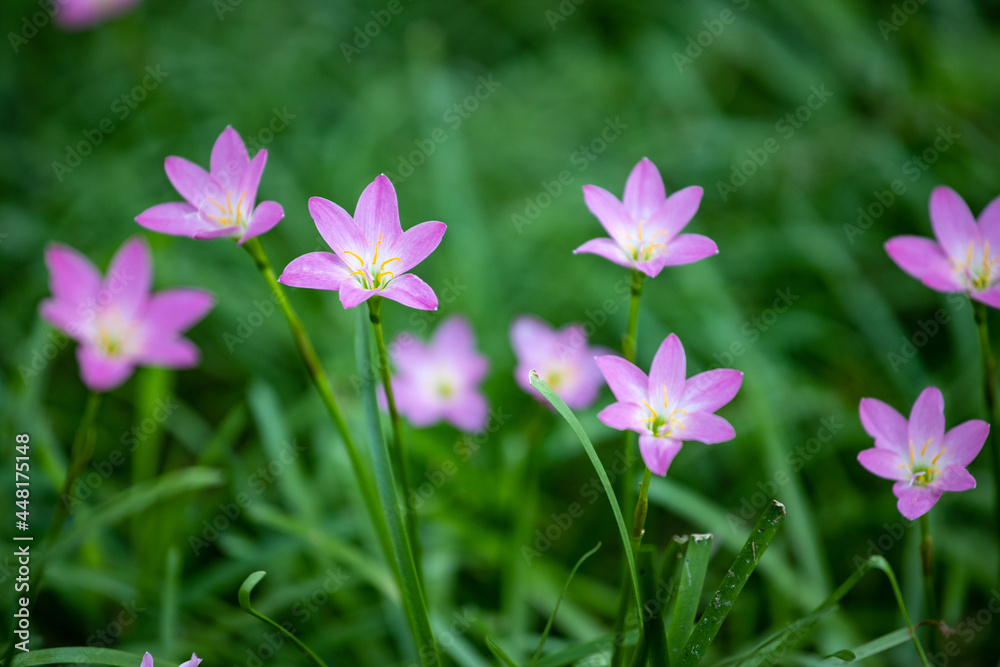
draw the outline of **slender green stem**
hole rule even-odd
[[[253,608],[250,602],[250,594],[254,588],[266,574],[266,571],[258,571],[247,577],[240,589],[238,595],[239,604],[246,613],[264,622],[286,637],[301,651],[308,655],[318,667],[328,667],[324,661],[307,645],[283,625],[277,623],[272,619]]]
[[[639,492],[639,497],[636,505],[633,520],[632,537],[632,545],[633,553],[636,553],[641,545],[642,538],[644,534],[644,527],[648,506],[648,492],[651,481],[651,470],[647,467],[644,472],[643,479],[640,485]]]
[[[989,433],[988,439],[991,444],[995,493],[995,506],[996,534],[1000,541],[1000,440],[995,433],[1000,426],[1000,420],[997,413],[997,402],[996,383],[997,361],[992,352],[988,329],[988,315],[989,309],[987,305],[978,301],[973,301],[974,314],[980,341],[983,370],[984,393],[987,411],[987,421],[993,425]]]
[[[929,512],[920,517],[920,529],[921,533],[920,550],[922,572],[925,600],[925,616],[928,620],[935,621],[940,620],[935,596],[933,574],[933,539],[931,535],[929,521]],[[932,626],[930,630],[930,648],[932,652],[937,652],[938,636],[938,630],[936,626]]]
[[[349,432],[332,391],[331,386],[304,326],[292,307],[276,279],[259,239],[251,238],[244,243],[244,247],[253,259],[288,322],[294,342],[319,395],[344,443],[368,513],[374,527],[386,561],[393,570],[397,583],[401,581],[399,567],[393,555],[392,545],[383,509],[380,504],[373,480],[366,465]]]
[[[410,508],[408,502],[411,496],[411,490],[407,468],[405,446],[402,434],[401,422],[394,398],[394,392],[391,381],[391,374],[381,321],[381,309],[382,297],[374,296],[368,300],[370,320],[374,331],[379,363],[379,371],[385,391],[393,434],[394,446],[390,448],[394,473],[399,482],[403,506],[407,510],[405,514],[410,543],[413,548],[418,573],[422,572],[421,563],[421,553],[418,529],[417,512],[415,508]]]
[[[626,461],[628,469],[624,476],[625,484],[623,495],[623,507],[627,508],[636,502],[636,508],[633,526],[633,545],[637,544],[635,537],[636,526],[635,520],[639,519],[641,503],[641,522],[637,525],[640,533],[643,529],[647,505],[644,496],[637,502],[636,494],[632,486],[636,466],[640,460],[637,450],[636,434],[631,431],[626,431],[624,436]],[[630,302],[628,328],[623,341],[623,350],[626,360],[634,363],[636,358],[639,305],[645,274],[633,268],[630,275]],[[614,629],[616,637],[623,636],[630,600],[628,593],[628,572],[626,567],[622,574],[621,591]],[[612,667],[619,667],[624,664],[625,656],[624,645],[616,644],[612,654]],[[648,478],[645,484],[639,488],[641,494],[644,487],[648,492]]]

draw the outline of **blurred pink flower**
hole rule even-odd
[[[202,659],[198,658],[196,654],[193,653],[191,659],[181,664],[179,667],[198,667]],[[153,667],[154,663],[152,655],[148,652],[146,652],[143,657],[140,667]]]
[[[417,309],[436,310],[438,303],[436,295],[426,283],[416,276],[407,272],[421,262],[437,248],[446,230],[445,223],[435,221],[423,222],[404,232],[401,227],[395,190],[387,177],[381,174],[361,194],[353,218],[337,204],[319,197],[309,199],[309,210],[322,237],[334,252],[312,252],[293,259],[279,278],[279,282],[290,286],[338,291],[344,308],[353,308],[376,294]]]
[[[604,348],[590,347],[584,327],[578,324],[569,324],[557,331],[546,322],[533,316],[524,315],[517,318],[512,325],[510,335],[517,362],[514,378],[522,389],[544,404],[549,405],[538,391],[530,385],[529,374],[533,369],[571,409],[585,409],[595,401],[601,388],[601,376],[594,361],[594,355],[608,352]]]
[[[975,488],[977,482],[966,469],[982,449],[991,426],[982,420],[969,420],[945,432],[944,402],[941,391],[935,387],[928,387],[920,395],[913,406],[908,420],[890,406],[874,398],[865,398],[860,401],[859,416],[866,432],[875,439],[874,447],[860,452],[857,457],[862,466],[877,476],[895,481],[893,492],[898,498],[897,508],[904,517],[913,520],[929,511],[945,491],[962,491]]]
[[[139,2],[139,0],[53,0],[55,8],[54,21],[61,27],[72,30],[85,29],[114,18],[126,12]]]
[[[165,290],[151,295],[152,269],[149,247],[143,239],[135,237],[124,243],[112,259],[107,275],[102,277],[99,271],[87,258],[68,246],[53,243],[46,248],[45,259],[49,271],[52,297],[40,303],[40,313],[43,318],[78,342],[77,354],[83,381],[90,389],[100,392],[112,390],[126,381],[138,365],[185,369],[197,365],[200,358],[199,349],[181,334],[204,317],[213,305],[213,296],[201,290],[185,288]]]
[[[397,336],[389,348],[396,370],[392,383],[397,410],[416,427],[425,427],[445,420],[466,433],[485,428],[488,418],[488,404],[479,386],[486,375],[489,365],[487,358],[476,350],[475,336],[467,320],[461,316],[451,316],[439,325],[427,345],[407,333]],[[380,386],[380,400],[384,403],[384,391]]]
[[[267,149],[261,149],[251,161],[242,139],[232,127],[227,127],[214,144],[210,160],[210,172],[184,158],[167,156],[164,164],[167,175],[177,192],[187,201],[161,204],[151,207],[136,217],[136,221],[142,226],[154,231],[199,239],[229,237],[237,239],[240,244],[273,228],[285,216],[282,207],[276,202],[266,201],[255,207],[257,192],[267,158]]]
[[[691,186],[678,191],[667,197],[661,176],[654,164],[644,157],[632,171],[626,182],[623,202],[602,188],[592,185],[584,185],[583,191],[586,204],[592,214],[596,216],[611,238],[595,238],[578,247],[574,252],[596,254],[625,267],[637,269],[650,277],[655,277],[664,267],[691,263],[718,253],[718,249],[714,241],[702,235],[680,233],[693,217],[699,207],[703,192],[700,186]]]
[[[995,198],[980,214],[978,223],[962,197],[949,187],[939,186],[933,190],[930,200],[929,212],[935,239],[913,236],[898,236],[888,240],[885,245],[886,251],[899,267],[932,289],[942,292],[966,292],[970,297],[995,308],[1000,308],[1000,197]]]
[[[649,377],[628,360],[615,356],[599,356],[596,361],[617,401],[600,412],[597,417],[609,427],[620,430],[631,430],[639,433],[640,452],[647,467],[655,474],[663,476],[686,439],[712,444],[728,441],[735,437],[735,431],[728,421],[713,413],[733,399],[741,386],[744,373],[730,369],[717,369],[704,372],[686,379],[686,356],[681,342],[675,334],[670,334],[661,345],[653,359]]]

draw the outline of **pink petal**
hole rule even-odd
[[[946,292],[959,291],[964,289],[957,279],[949,261],[940,245],[933,240],[915,236],[899,236],[888,240],[884,246],[888,255],[900,268],[932,289]]]
[[[978,217],[979,230],[984,240],[988,241],[994,249],[1000,249],[1000,197],[995,197],[983,210]]]
[[[548,353],[555,335],[553,328],[547,323],[536,317],[529,315],[523,315],[516,318],[511,327],[510,334],[512,346],[518,360],[522,363],[526,360],[538,358]]]
[[[860,420],[866,432],[875,439],[875,447],[889,449],[901,454],[908,454],[909,428],[907,420],[897,411],[886,403],[874,398],[865,398],[860,401],[859,412]]]
[[[165,170],[169,180],[180,195],[189,203],[199,210],[207,201],[205,194],[205,190],[216,186],[208,172],[198,165],[183,158],[172,156],[165,159]]]
[[[438,300],[435,293],[423,280],[412,274],[405,274],[390,281],[388,285],[381,290],[380,294],[385,297],[396,301],[406,306],[422,310],[437,310]]]
[[[735,431],[730,423],[725,419],[709,412],[695,412],[682,417],[684,428],[672,430],[672,436],[685,441],[692,440],[708,444],[715,444],[729,441],[735,438]]]
[[[617,402],[606,407],[598,413],[597,417],[604,424],[610,428],[622,431],[629,430],[641,433],[649,433],[647,418],[653,416],[641,403]]]
[[[132,237],[123,244],[113,257],[101,287],[102,293],[107,293],[112,301],[126,318],[130,319],[142,310],[149,298],[152,280],[152,269],[151,252],[147,243],[142,237]]]
[[[148,652],[146,652],[143,657],[140,667],[153,667],[153,659],[152,655]]]
[[[650,435],[639,435],[639,442],[640,452],[644,462],[651,472],[659,476],[665,476],[672,461],[682,447],[683,442],[670,438],[657,438]]]
[[[859,452],[857,459],[864,468],[873,474],[886,479],[895,480],[909,479],[909,473],[900,465],[904,463],[898,452],[877,448],[871,448]]]
[[[59,244],[50,244],[45,250],[45,262],[49,271],[49,286],[54,298],[44,301],[41,307],[41,315],[55,326],[68,332],[82,326],[83,310],[96,307],[96,302],[101,282],[101,275],[97,268],[84,256],[73,248]]]
[[[337,291],[346,280],[351,272],[350,268],[337,256],[332,253],[324,252],[312,252],[301,256],[295,259],[287,265],[277,281],[283,284],[296,287]],[[358,283],[352,280],[348,282]]]
[[[909,440],[908,444],[919,450],[927,441],[932,440],[936,443],[942,443],[945,431],[944,405],[941,391],[935,387],[929,387],[922,391],[911,410],[908,433]]]
[[[225,227],[221,227],[195,232],[190,237],[201,240],[207,240],[225,237],[229,237],[236,238],[241,236],[244,232],[237,226]]]
[[[256,200],[257,193],[262,174],[266,164],[267,156],[267,149],[261,149],[250,162],[246,170],[234,188],[238,192],[245,193],[244,197],[244,201],[248,207],[252,207]]]
[[[333,251],[343,260],[345,249],[363,256],[368,247],[368,242],[362,233],[360,227],[343,208],[333,202],[320,197],[310,197],[308,204],[310,213],[320,234]]]
[[[990,426],[987,422],[980,420],[969,420],[952,428],[945,433],[943,443],[946,452],[942,457],[948,464],[966,467],[973,461],[980,452],[989,434]]]
[[[357,280],[352,279],[348,279],[341,282],[338,289],[341,302],[345,309],[350,309],[366,301],[372,296],[376,294],[376,291],[363,288]]]
[[[172,338],[153,336],[147,340],[143,350],[136,356],[136,360],[139,364],[144,365],[168,368],[188,368],[196,366],[200,361],[200,351],[192,342],[184,338]]]
[[[216,229],[217,226],[204,218],[199,214],[198,210],[188,203],[172,202],[156,205],[146,210],[136,217],[137,223],[148,229],[162,233],[173,235],[193,237],[197,233]]]
[[[191,288],[177,288],[156,292],[149,300],[142,318],[147,329],[158,332],[182,333],[199,321],[214,307],[214,298],[209,292]]]
[[[231,126],[227,126],[216,140],[211,153],[210,164],[210,170],[213,177],[223,185],[229,187],[235,187],[240,180],[250,161],[247,150],[240,136]]]
[[[964,466],[956,465],[951,465],[944,469],[942,473],[931,483],[931,486],[943,491],[958,492],[974,489],[977,484],[975,478],[968,472]]]
[[[898,498],[897,507],[901,514],[909,520],[913,520],[928,512],[941,497],[942,491],[931,486],[927,487],[913,486],[903,480],[893,484],[893,492]]]
[[[666,196],[663,181],[657,168],[649,159],[644,157],[632,170],[627,180],[622,203],[634,220],[648,219],[658,210],[665,200]]]
[[[675,334],[670,334],[661,344],[653,359],[649,377],[648,394],[651,398],[655,398],[655,408],[659,409],[659,404],[666,398],[666,407],[670,410],[683,406],[677,405],[684,390],[686,369],[686,359],[682,343]]]
[[[699,186],[689,186],[673,193],[660,206],[653,214],[649,222],[651,233],[661,230],[667,233],[667,239],[673,239],[688,224],[697,212],[703,196],[703,189]]]
[[[584,359],[581,366],[577,367],[575,381],[567,384],[559,389],[558,394],[572,410],[581,410],[589,408],[597,398],[603,385],[603,381],[600,373],[592,359]]]
[[[77,356],[80,367],[82,380],[87,387],[96,392],[104,392],[112,390],[124,383],[133,373],[134,367],[132,361],[118,357],[107,357],[98,349],[85,345],[80,345],[77,349]]]
[[[271,229],[284,218],[284,211],[280,204],[272,201],[266,201],[258,205],[254,211],[244,234],[239,243],[241,245],[248,239],[264,234]]]
[[[489,410],[487,401],[479,391],[469,391],[445,409],[445,416],[447,420],[460,430],[466,432],[471,432],[485,428],[489,418]]]
[[[422,261],[438,247],[447,228],[443,222],[430,221],[418,224],[399,235],[386,252],[380,255],[380,270],[392,271],[396,275],[402,275],[417,265]],[[400,261],[391,261],[395,257]],[[383,242],[382,248],[387,248]]]
[[[613,195],[602,188],[592,185],[584,185],[583,189],[584,199],[589,210],[599,221],[611,237],[617,242],[627,242],[629,234],[635,230],[636,224],[621,202]]]
[[[198,657],[195,653],[193,653],[191,659],[181,664],[179,667],[197,667],[202,661],[202,659]]]
[[[680,401],[680,405],[689,412],[714,412],[731,401],[741,387],[743,376],[741,371],[726,369],[715,369],[694,375],[685,381],[683,396]]]
[[[939,186],[933,190],[930,200],[930,218],[935,235],[949,256],[957,259],[965,257],[970,244],[978,240],[980,236],[974,217],[965,201],[951,187]]]
[[[573,251],[574,255],[584,253],[598,255],[624,267],[630,268],[634,265],[631,260],[626,254],[624,250],[613,240],[609,238],[604,237],[593,239],[586,242]]]
[[[658,254],[650,263],[657,267],[654,272],[658,274],[660,269],[667,266],[674,266],[692,263],[713,255],[718,254],[719,250],[715,242],[711,239],[705,236],[697,234],[681,234],[667,243],[667,247]]]
[[[636,366],[623,358],[613,355],[595,357],[595,361],[609,387],[617,400],[622,402],[639,404],[649,398],[649,381],[647,375]]]
[[[355,212],[354,218],[360,227],[362,233],[374,243],[378,238],[382,238],[384,244],[392,244],[402,232],[398,210],[397,198],[393,185],[383,173],[377,177],[361,194]]]
[[[431,347],[443,354],[475,350],[475,337],[469,322],[463,315],[453,315],[444,320],[436,329],[431,339]]]
[[[971,298],[986,304],[991,307],[1000,309],[1000,285],[996,285],[986,290],[979,292],[972,291],[968,294]]]

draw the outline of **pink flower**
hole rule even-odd
[[[860,401],[859,416],[866,432],[875,439],[875,446],[858,454],[858,461],[870,472],[880,477],[896,481],[892,490],[898,499],[897,507],[904,517],[913,520],[929,511],[945,491],[962,491],[975,488],[976,482],[966,468],[981,451],[991,425],[981,420],[969,420],[946,432],[942,391],[935,387],[928,387],[920,395],[914,404],[908,421],[889,405],[872,398],[865,398]]]
[[[421,223],[404,232],[401,227],[395,190],[387,177],[381,174],[361,194],[353,218],[337,204],[319,197],[309,199],[309,209],[319,233],[335,253],[313,252],[299,257],[288,264],[278,281],[289,286],[338,291],[344,308],[353,308],[377,294],[417,309],[436,310],[438,302],[434,291],[417,276],[407,273],[437,248],[446,230],[445,223],[433,221]]]
[[[914,236],[897,236],[886,242],[885,249],[899,267],[932,289],[943,292],[966,292],[970,297],[995,308],[1000,308],[1000,212],[1000,197],[994,199],[982,212],[977,222],[964,200],[951,188],[939,186],[932,192],[929,208],[931,222],[936,240]]]
[[[546,399],[530,385],[529,377],[530,371],[535,370],[539,375],[571,409],[585,409],[595,401],[601,389],[601,377],[593,357],[608,350],[588,346],[587,334],[583,326],[578,324],[570,324],[557,331],[546,322],[533,316],[519,316],[512,325],[510,335],[517,362],[515,377],[520,387],[539,401],[547,405]]]
[[[75,30],[88,28],[116,17],[124,13],[140,1],[138,0],[53,0],[56,8],[54,19],[57,24],[66,29]]]
[[[141,213],[136,219],[139,224],[154,231],[200,239],[225,237],[236,238],[240,244],[273,228],[285,216],[282,207],[276,202],[266,201],[255,207],[257,192],[267,157],[267,151],[261,148],[251,161],[242,139],[232,127],[226,127],[215,143],[211,152],[210,172],[184,158],[166,157],[165,170],[170,181],[186,202],[175,202],[156,205]]]
[[[654,357],[648,377],[635,365],[617,356],[599,356],[596,361],[617,401],[600,412],[597,417],[606,425],[617,430],[631,430],[639,433],[640,452],[647,467],[655,474],[663,476],[686,439],[712,444],[733,440],[735,432],[729,421],[712,413],[733,400],[741,385],[744,373],[726,368],[710,370],[686,379],[686,359],[682,343],[675,334],[670,334],[661,345]]]
[[[196,654],[193,653],[191,659],[181,664],[179,667],[198,667],[202,659],[198,658]],[[153,667],[154,663],[152,655],[148,652],[146,652],[142,660],[140,667]]]
[[[77,352],[83,382],[92,390],[102,392],[117,388],[128,379],[136,366],[145,365],[172,368],[194,367],[200,360],[199,350],[181,334],[204,317],[213,305],[213,297],[205,291],[187,288],[166,290],[151,295],[152,269],[149,247],[142,238],[134,237],[123,244],[112,260],[107,275],[103,277],[88,259],[70,247],[53,243],[46,249],[45,260],[50,273],[51,298],[40,303],[41,317],[80,343]]]
[[[476,350],[474,333],[466,319],[461,316],[453,316],[442,322],[426,345],[409,334],[402,334],[393,341],[390,350],[397,372],[391,380],[398,411],[417,427],[426,427],[442,421],[449,422],[462,431],[471,432],[485,427],[488,419],[488,404],[479,387],[489,368],[488,359]]]
[[[663,182],[655,165],[644,157],[632,171],[626,183],[623,202],[602,188],[587,184],[583,188],[586,205],[597,218],[611,237],[590,240],[576,249],[573,253],[594,253],[625,267],[634,268],[654,278],[664,267],[691,263],[718,253],[717,245],[710,238],[696,234],[679,234],[690,221],[699,207],[703,192],[700,186],[691,186],[676,192],[667,199]]]

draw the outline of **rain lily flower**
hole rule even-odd
[[[736,433],[728,421],[713,413],[733,399],[741,386],[744,373],[730,369],[709,370],[686,379],[686,356],[681,342],[675,334],[670,334],[661,345],[654,357],[648,377],[635,365],[617,356],[600,356],[595,360],[617,401],[600,412],[597,417],[606,425],[617,430],[632,430],[639,433],[639,447],[644,462],[653,473],[663,476],[685,440],[695,440],[709,445],[732,440]]]
[[[299,257],[288,264],[278,281],[289,286],[338,291],[344,308],[353,308],[377,294],[416,309],[435,310],[439,302],[432,289],[417,276],[407,273],[437,248],[446,229],[445,223],[435,221],[423,222],[404,232],[401,227],[395,190],[387,177],[381,174],[361,194],[353,218],[337,204],[319,197],[309,199],[309,209],[320,234],[334,252],[312,252]]]
[[[995,308],[1000,308],[1000,197],[996,198],[981,212],[978,223],[962,197],[949,187],[939,186],[932,192],[929,208],[931,222],[936,240],[914,236],[897,236],[886,242],[885,249],[899,267],[932,289],[942,292],[966,292],[970,297]]]
[[[691,186],[678,191],[667,197],[662,179],[655,165],[648,158],[643,158],[632,171],[626,183],[623,202],[602,188],[592,185],[583,186],[584,199],[589,210],[596,216],[611,238],[591,239],[576,249],[573,253],[589,253],[596,254],[625,267],[634,268],[651,277],[655,277],[664,267],[691,263],[718,253],[718,249],[714,241],[702,235],[680,233],[693,217],[699,207],[703,192],[700,186]]]
[[[199,349],[181,334],[204,317],[213,305],[213,296],[201,290],[184,288],[166,290],[151,294],[152,268],[149,246],[138,236],[124,243],[115,255],[105,276],[85,257],[72,248],[54,243],[46,249],[45,260],[49,271],[52,297],[40,303],[40,313],[43,318],[78,342],[77,355],[83,381],[90,389],[100,392],[112,390],[127,381],[137,365],[182,368],[195,366],[200,360]]]
[[[56,0],[54,4],[55,8],[54,20],[61,27],[72,30],[84,29],[114,18],[130,9],[134,5],[140,0]]]
[[[202,659],[198,658],[196,654],[193,653],[191,659],[181,664],[179,667],[198,667]],[[152,655],[148,652],[146,652],[143,657],[140,667],[153,667],[154,663]]]
[[[890,406],[873,398],[862,398],[859,409],[860,418],[866,432],[875,439],[874,447],[860,452],[857,459],[869,472],[886,479],[894,480],[893,492],[898,498],[897,506],[901,514],[909,520],[915,519],[929,511],[945,491],[962,491],[975,488],[977,482],[966,469],[979,453],[988,435],[990,424],[981,420],[969,420],[945,432],[944,402],[941,391],[935,387],[928,387],[920,395],[913,406],[908,420]]]
[[[517,362],[515,378],[522,389],[544,404],[549,405],[538,391],[530,385],[529,377],[530,371],[535,370],[539,375],[571,409],[585,409],[595,401],[601,389],[601,377],[594,360],[594,355],[608,352],[602,348],[588,346],[587,333],[581,324],[570,324],[557,331],[546,322],[534,316],[519,316],[512,325],[510,335]]]
[[[282,207],[276,202],[266,201],[255,207],[257,191],[267,158],[267,151],[261,148],[251,161],[242,139],[232,127],[227,127],[215,142],[211,154],[209,171],[181,157],[166,157],[165,170],[170,181],[186,202],[175,202],[156,205],[137,216],[136,221],[144,227],[158,232],[201,239],[228,237],[237,239],[240,244],[273,228],[285,216]]]
[[[462,431],[471,432],[485,427],[488,419],[488,404],[479,387],[489,368],[488,359],[476,350],[474,334],[467,320],[460,316],[452,316],[439,325],[427,345],[408,334],[402,334],[393,341],[390,350],[397,372],[391,379],[397,410],[416,427],[426,427],[442,421],[449,422]],[[380,397],[384,402],[384,389]]]

